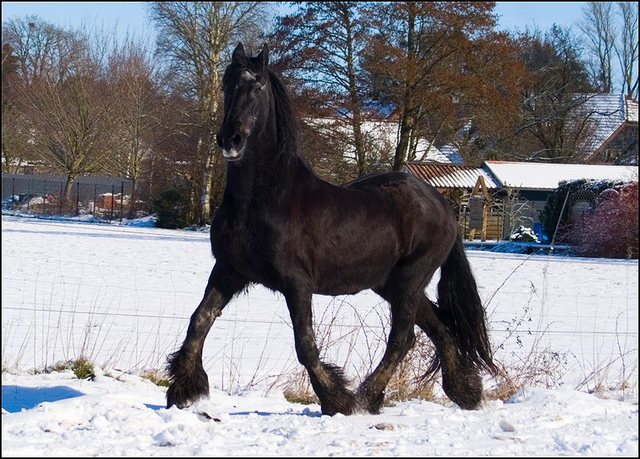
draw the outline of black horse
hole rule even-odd
[[[183,346],[167,359],[171,382],[167,395],[167,406],[184,407],[209,393],[208,379],[202,365],[203,343],[213,323],[233,296],[254,282],[284,294],[293,326],[297,356],[308,372],[324,414],[348,414],[364,410],[377,414],[382,406],[385,389],[395,369],[415,342],[414,325],[424,330],[437,348],[432,371],[442,370],[443,388],[448,397],[464,409],[475,409],[483,398],[479,370],[494,371],[484,313],[452,209],[435,189],[406,173],[386,173],[364,177],[340,187],[319,179],[302,158],[299,145],[299,129],[287,91],[279,77],[268,66],[268,49],[266,44],[257,57],[248,57],[239,43],[223,76],[224,118],[216,140],[228,162],[226,187],[221,206],[217,209],[211,225],[211,243],[215,262],[202,300],[192,316]],[[351,294],[370,288],[391,304],[391,328],[385,353],[377,368],[352,392],[341,369],[320,360],[312,325],[312,294]],[[437,269],[441,268],[437,306],[426,297],[425,289]]]

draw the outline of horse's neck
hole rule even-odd
[[[306,181],[313,181],[316,176],[298,154],[296,136],[284,135],[275,123],[284,122],[276,112],[275,104],[269,106],[268,122],[261,131],[248,139],[246,157],[238,162],[229,164],[227,172],[227,186],[224,199],[232,200],[234,207],[243,207],[247,210],[259,206],[279,206],[283,197],[292,190],[294,186]]]
[[[281,199],[298,181],[308,179],[307,175],[314,175],[303,160],[292,152],[278,152],[275,146],[267,148],[256,146],[246,153],[247,157],[238,163],[232,163],[228,165],[227,174],[227,182],[224,199],[232,200],[235,208],[248,207],[255,208],[257,204],[267,206],[271,205],[278,206]]]

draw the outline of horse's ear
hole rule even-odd
[[[266,69],[268,65],[269,53],[269,49],[267,43],[264,43],[261,51],[257,58],[258,61],[262,70],[266,70]]]
[[[244,47],[242,43],[240,41],[236,47],[232,54],[232,62],[245,63],[246,61],[246,57]]]

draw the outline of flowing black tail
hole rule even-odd
[[[454,338],[464,361],[470,362],[478,368],[494,374],[498,371],[493,362],[491,348],[486,326],[485,312],[480,299],[475,280],[465,253],[465,249],[460,235],[458,235],[450,254],[441,268],[440,280],[438,284],[438,306],[436,310],[437,316],[447,327]]]

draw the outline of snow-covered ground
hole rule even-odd
[[[638,456],[637,364],[638,360],[638,262],[630,261],[518,255],[475,251],[468,252],[486,308],[496,357],[524,387],[506,402],[488,400],[480,411],[464,412],[449,402],[407,401],[385,408],[381,415],[321,416],[319,406],[288,403],[282,393],[299,369],[284,298],[258,286],[234,300],[215,323],[205,344],[204,362],[212,388],[211,397],[193,410],[164,409],[164,389],[139,376],[143,370],[163,368],[167,354],[180,346],[190,316],[201,297],[212,263],[207,233],[140,227],[39,220],[2,216],[2,453],[8,456],[160,455],[164,456],[351,455],[615,455]],[[314,316],[325,360],[344,366],[355,383],[380,359],[388,326],[387,307],[372,291],[338,298],[314,296]],[[83,354],[97,364],[94,380],[78,380],[70,371],[32,374],[60,361],[75,359]],[[426,292],[434,298],[434,284]],[[487,378],[487,389],[497,383]]]

